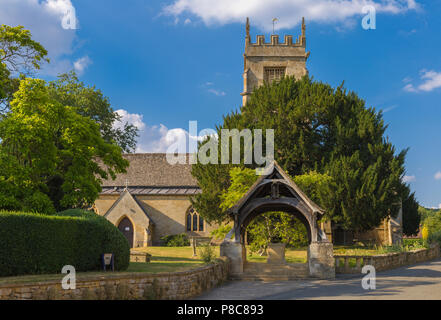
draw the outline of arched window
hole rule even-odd
[[[190,232],[191,231],[204,231],[204,219],[201,217],[199,215],[193,207],[190,207],[187,213],[186,220],[186,230]]]
[[[187,231],[191,231],[192,230],[191,225],[192,220],[192,216],[189,212],[187,215],[186,223],[187,227]]]
[[[204,231],[204,219],[201,217],[199,217],[199,231]]]
[[[197,214],[193,214],[193,226],[192,230],[195,231],[199,230],[198,229],[198,216]]]

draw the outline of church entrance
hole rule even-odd
[[[133,248],[133,235],[134,237],[133,229],[133,225],[130,220],[126,217],[119,222],[118,228],[123,234],[125,236],[129,243],[130,248]]]

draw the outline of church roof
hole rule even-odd
[[[135,194],[143,189],[147,192],[157,192],[150,190],[167,189],[192,189],[198,189],[197,180],[191,174],[191,165],[188,160],[188,153],[186,164],[173,164],[168,163],[165,153],[141,153],[137,154],[124,154],[123,156],[130,164],[125,174],[118,174],[115,180],[109,179],[102,181],[103,193],[113,193],[109,191],[119,187],[125,187],[126,183],[129,188],[137,189],[129,191]]]

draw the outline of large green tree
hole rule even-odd
[[[347,92],[343,85],[335,89],[327,84],[316,82],[307,76],[297,81],[292,77],[286,77],[279,82],[264,85],[254,91],[249,102],[238,111],[225,116],[222,125],[218,127],[219,137],[221,128],[232,129],[275,129],[275,160],[292,176],[304,174],[314,170],[319,173],[329,175],[335,184],[332,190],[333,199],[325,206],[327,218],[340,224],[345,228],[359,231],[368,230],[376,226],[388,215],[395,216],[398,212],[403,191],[402,177],[404,173],[404,163],[406,151],[397,152],[385,135],[386,128],[381,113],[372,108],[366,108],[365,102],[352,92]],[[232,165],[204,165],[200,163],[193,166],[193,174],[198,180],[203,193],[195,197],[193,203],[197,210],[208,220],[222,221],[227,218],[224,211],[220,206],[221,201],[220,194],[230,186],[228,175]]]
[[[18,87],[18,81],[17,76],[21,73],[30,75],[33,71],[40,69],[43,63],[49,62],[46,49],[39,43],[33,40],[30,32],[22,26],[13,27],[1,24],[0,29],[0,114],[7,111],[14,92]]]
[[[133,152],[136,147],[136,139],[138,135],[138,130],[135,126],[128,123],[122,123],[120,127],[114,125],[122,119],[112,107],[108,98],[98,89],[94,86],[87,86],[79,80],[75,72],[73,71],[69,73],[59,75],[58,79],[49,83],[50,95],[61,104],[70,106],[74,108],[78,114],[89,118],[93,120],[99,125],[102,136],[106,141],[110,143],[114,141],[121,147],[124,152]]]
[[[79,114],[75,107],[63,104],[53,97],[50,86],[43,80],[26,78],[21,81],[18,91],[14,95],[10,110],[0,122],[0,189],[7,192],[0,199],[0,208],[21,210],[28,205],[39,211],[51,212],[74,207],[88,207],[95,201],[101,189],[101,179],[115,178],[116,173],[124,172],[129,163],[121,155],[122,149],[114,142],[103,139],[99,125],[91,118]]]
[[[49,86],[52,97],[62,104],[73,107],[80,115],[91,118],[99,124],[102,136],[108,142],[114,141],[121,147],[124,152],[133,152],[136,147],[136,139],[138,135],[138,128],[126,122],[116,126],[121,118],[113,109],[108,98],[103,95],[101,91],[94,86],[85,86],[73,72],[59,75],[57,81],[52,81]],[[39,43],[33,40],[30,32],[21,26],[13,27],[1,24],[0,31],[0,115],[4,115],[9,111],[14,92],[18,90],[20,79],[26,75],[31,76],[34,72],[39,70],[44,63],[49,63],[46,49]]]

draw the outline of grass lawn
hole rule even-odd
[[[334,245],[334,255],[347,255],[362,256],[366,256],[377,255],[379,254],[379,250],[375,248],[369,247],[365,247],[345,246],[340,246]]]
[[[193,258],[193,252],[191,247],[149,247],[147,248],[136,249],[136,251],[147,252],[152,255],[150,263],[139,263],[131,262],[128,269],[123,272],[77,272],[77,280],[99,277],[100,276],[117,276],[122,274],[135,273],[150,273],[175,272],[184,271],[202,266],[203,262],[198,256]],[[23,283],[61,280],[66,274],[59,274],[37,275],[31,275],[8,277],[0,277],[0,284]],[[215,247],[214,250],[217,256],[219,255],[219,247]]]

